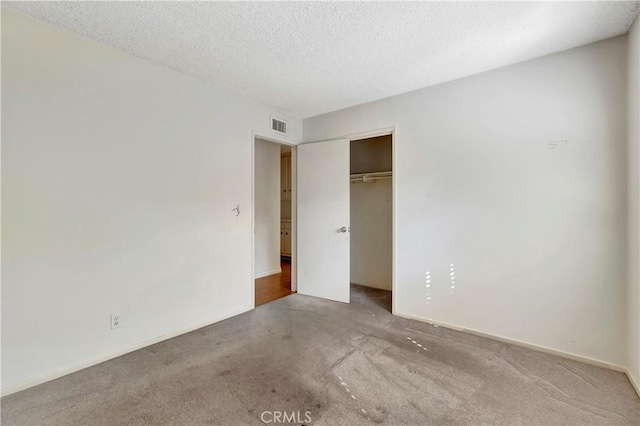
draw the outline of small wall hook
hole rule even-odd
[[[235,216],[238,217],[240,214],[240,205],[238,204],[233,210],[232,208],[232,212],[235,212]]]

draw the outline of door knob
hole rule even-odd
[[[345,233],[350,231],[350,229],[351,228],[347,227],[344,226],[339,229],[339,230],[341,233]]]

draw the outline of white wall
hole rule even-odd
[[[351,283],[392,291],[393,246],[392,235],[392,179],[369,182],[355,182],[350,185],[350,279]],[[392,144],[391,135],[352,141],[350,145],[350,166],[352,174],[392,170]]]
[[[73,34],[2,9],[2,188],[3,200],[2,229],[2,387],[6,390],[126,350],[151,339],[226,318],[252,308],[251,243],[251,181],[252,129],[268,134],[271,113],[289,119],[290,141],[299,142],[301,122],[264,105],[122,53]],[[122,329],[109,330],[109,314],[122,314]],[[239,203],[242,214],[237,218],[231,210]]]
[[[639,119],[640,115],[640,18],[637,18],[628,36],[628,136],[629,140],[628,149],[628,228],[628,321],[627,325],[628,341],[628,367],[638,389],[640,389],[640,252],[640,127]]]
[[[261,140],[256,140],[255,147],[255,215],[254,219],[255,233],[255,277],[257,278],[281,272],[280,263],[280,175],[281,171],[280,162],[280,145]]]
[[[351,283],[387,290],[392,290],[392,183],[390,179],[366,183],[360,182],[352,183],[350,187],[350,271]]]
[[[394,295],[397,314],[447,323],[619,365],[625,364],[626,265],[626,37],[620,37],[425,89],[304,120],[304,141],[322,140],[396,125],[396,162],[393,169],[396,188],[397,291]],[[431,301],[427,303],[426,273],[431,273]],[[455,264],[455,288],[451,291],[450,264]]]

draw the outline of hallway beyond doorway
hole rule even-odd
[[[282,272],[281,273],[259,278],[255,280],[255,307],[289,295],[295,293],[291,291],[291,261],[283,259],[281,263]]]

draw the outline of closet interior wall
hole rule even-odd
[[[388,177],[369,181],[351,180],[350,195],[351,228],[350,243],[350,283],[387,290],[392,290],[392,178]],[[350,171],[352,176],[367,173],[392,172],[392,135],[378,137],[351,141],[350,150]]]

